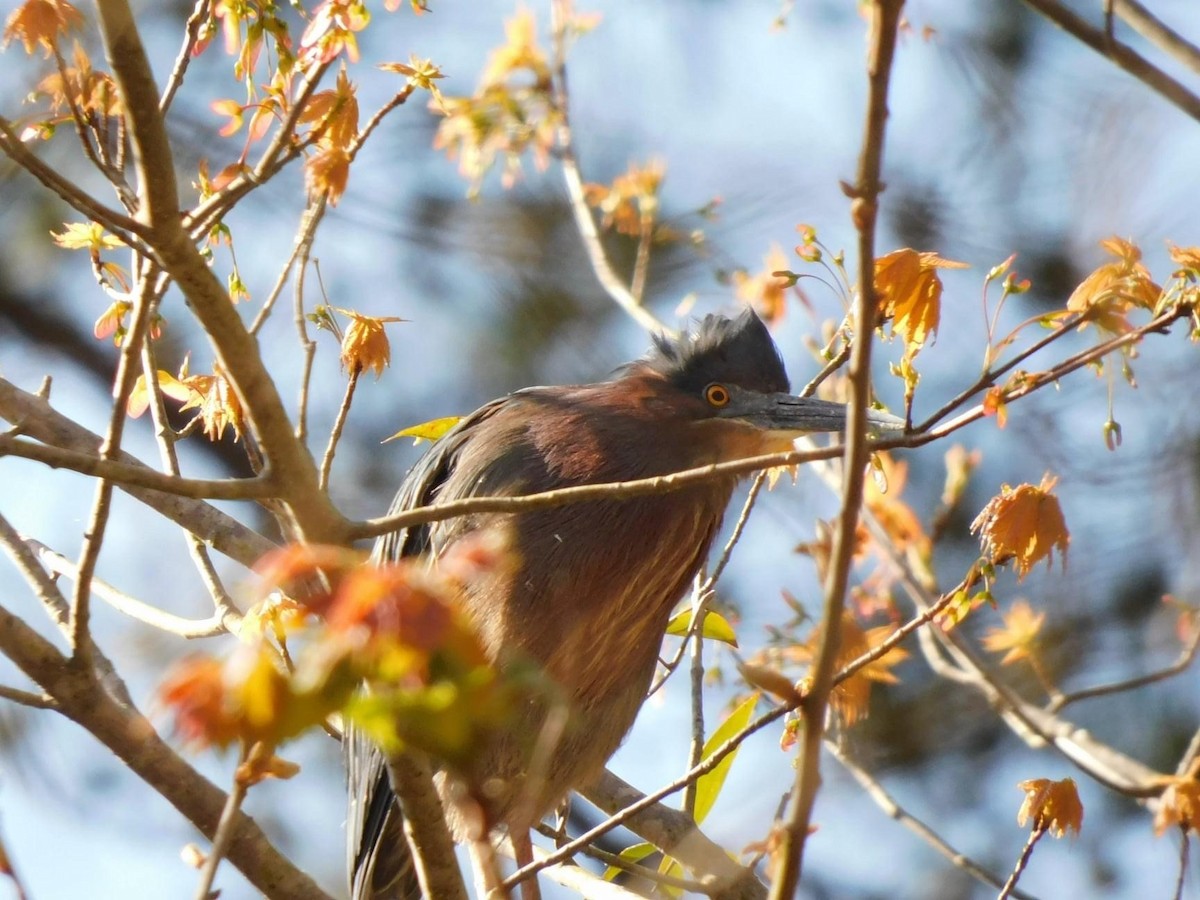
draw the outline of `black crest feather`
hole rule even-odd
[[[659,334],[654,340],[655,345],[645,363],[662,374],[680,389],[691,392],[699,391],[711,382],[723,382],[759,392],[789,392],[789,380],[778,350],[764,323],[752,310],[747,309],[734,319],[718,315],[707,315],[693,332],[674,339]]]

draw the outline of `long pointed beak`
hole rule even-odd
[[[797,435],[818,432],[843,432],[847,424],[848,408],[845,404],[814,398],[804,398],[782,393],[765,394],[737,389],[733,394],[730,404],[718,412],[718,417],[742,420],[765,431]],[[871,434],[901,433],[905,426],[904,420],[885,412],[868,409],[867,421]]]

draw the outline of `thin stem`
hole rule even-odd
[[[1026,867],[1035,845],[1045,832],[1044,829],[1034,827],[1011,873],[997,896],[997,900],[1004,900],[1013,895],[1018,879]]]
[[[99,457],[106,461],[114,461],[119,457],[127,414],[126,406],[135,381],[142,343],[148,339],[149,327],[157,299],[156,281],[153,270],[142,272],[142,281],[134,299],[130,327],[122,345],[112,391],[113,403],[107,432],[99,450]],[[71,602],[71,644],[73,656],[86,662],[91,651],[91,640],[89,628],[91,581],[104,538],[110,513],[113,483],[102,476],[98,482],[78,564],[78,574]]]
[[[0,698],[30,708],[48,710],[59,710],[59,705],[54,698],[44,693],[39,694],[3,685],[0,685]]]
[[[592,844],[600,837],[631,819],[641,812],[654,806],[662,799],[680,791],[688,784],[715,768],[729,754],[742,744],[748,737],[783,717],[795,707],[784,705],[764,714],[714,750],[714,752],[679,778],[655,792],[644,796],[555,851],[510,875],[504,883],[509,888],[544,868],[565,860],[584,847]]]
[[[1190,829],[1185,825],[1181,823],[1180,827],[1181,843],[1177,876],[1173,900],[1182,900],[1188,866],[1190,839]]]
[[[705,739],[705,720],[703,704],[704,669],[703,625],[713,593],[704,589],[705,579],[702,572],[695,575],[692,602],[692,619],[687,641],[691,646],[690,685],[691,709],[691,734],[686,768],[693,768],[701,761]],[[696,781],[685,787],[681,804],[682,811],[695,819]]]
[[[200,880],[195,896],[197,900],[213,900],[214,896],[212,889],[217,869],[228,848],[233,836],[237,822],[237,815],[245,799],[248,789],[248,784],[239,771],[235,770],[232,788],[227,797],[212,842],[212,846],[201,870]],[[247,762],[252,752],[243,742],[238,765],[238,769]],[[255,745],[256,752],[260,745]]]
[[[41,462],[53,467],[59,467],[108,480],[124,487],[147,488],[180,497],[237,500],[258,499],[274,495],[276,489],[274,479],[269,471],[255,477],[240,479],[197,479],[183,478],[156,471],[139,463],[127,462],[115,458],[105,459],[89,453],[37,443],[7,435],[0,435],[0,457],[9,455]]]
[[[1141,81],[1165,99],[1196,120],[1200,121],[1200,97],[1180,82],[1165,73],[1136,52],[1109,37],[1104,30],[1093,27],[1084,19],[1054,0],[1023,0],[1026,4],[1083,43]]]
[[[1168,26],[1136,0],[1110,0],[1118,16],[1142,36],[1179,62],[1200,74],[1200,49]]]
[[[904,809],[876,778],[856,763],[839,743],[826,738],[825,747],[855,779],[867,794],[886,815],[902,824],[957,867],[979,881],[1000,889],[1004,883],[1000,877],[952,846],[927,824]],[[1014,889],[1011,894],[1019,900],[1034,900],[1029,894]]]
[[[345,392],[337,414],[321,464],[319,479],[319,486],[321,490],[327,490],[329,477],[337,446],[343,431],[361,372],[360,368],[354,368],[350,372]]]
[[[552,102],[560,122],[557,133],[558,154],[571,209],[589,261],[598,280],[611,299],[644,329],[652,333],[674,334],[642,305],[639,298],[614,270],[605,250],[596,224],[586,200],[584,186],[575,152],[569,114],[569,97],[566,67],[566,24],[567,13],[562,0],[555,0],[551,8],[553,40],[553,77]]]
[[[205,625],[237,634],[240,628],[242,617],[225,588],[212,562],[207,546],[195,534],[185,530],[184,535],[190,555],[213,603],[214,615],[203,622],[189,623],[187,627],[198,630],[189,633],[177,631],[185,636],[207,636],[203,631]],[[157,365],[153,342],[147,341],[143,343],[142,358],[143,375],[150,392],[152,417],[163,466],[170,475],[178,477],[181,471],[175,447],[175,437],[167,419],[163,393],[156,377]],[[187,621],[175,622],[177,628]]]
[[[171,614],[126,594],[108,583],[93,577],[91,585],[92,593],[114,609],[136,620],[162,631],[189,639],[214,636],[233,630],[226,627],[224,614],[220,611],[210,617],[198,620],[188,619]],[[76,581],[78,577],[78,568],[73,562],[35,539],[25,537],[25,543],[36,553],[39,560],[51,573]]]
[[[302,216],[293,245],[292,252],[278,276],[276,281],[249,329],[250,334],[257,335],[270,315],[297,261],[303,253],[307,257],[315,237],[315,233],[327,207],[326,196],[322,194],[307,206]]]
[[[198,0],[185,25],[185,36],[163,92],[159,105],[160,114],[166,115],[177,92],[182,85],[202,26],[209,18],[212,0]]]

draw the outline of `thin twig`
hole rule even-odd
[[[566,67],[566,40],[567,12],[561,0],[555,0],[551,8],[553,40],[553,77],[552,102],[560,122],[557,134],[557,148],[572,213],[590,264],[598,280],[613,301],[648,332],[668,334],[675,333],[648,311],[612,267],[586,199],[583,181],[575,153],[569,115],[569,97]]]
[[[159,112],[165,116],[177,92],[183,83],[201,28],[209,18],[212,0],[198,0],[186,23],[184,39],[163,92],[159,105]]]
[[[801,710],[804,728],[794,790],[781,832],[780,865],[771,890],[771,900],[783,900],[795,896],[803,867],[803,856],[816,797],[820,784],[820,761],[827,708],[840,647],[842,618],[861,505],[867,457],[867,429],[866,414],[870,390],[870,358],[876,311],[874,282],[875,232],[879,196],[883,187],[881,178],[890,76],[903,0],[876,0],[869,8],[868,104],[862,149],[851,212],[859,237],[859,295],[854,307],[855,333],[849,368],[851,391],[846,433],[841,504],[824,592],[825,596],[817,648],[810,675],[811,686]]]
[[[227,630],[235,634],[239,633],[242,616],[223,584],[213,564],[207,547],[202,540],[190,531],[185,530],[184,535],[190,555],[213,603],[214,613],[207,621],[214,624],[221,631]],[[161,460],[168,474],[179,477],[181,470],[175,447],[175,436],[168,422],[162,389],[156,377],[157,367],[156,356],[152,340],[143,343],[142,356],[143,375],[150,392],[150,407]],[[208,636],[192,632],[183,636]],[[196,623],[191,627],[201,629],[204,623]]]
[[[56,710],[60,708],[58,702],[52,697],[44,693],[39,694],[3,685],[0,685],[0,698],[27,707],[46,710]]]
[[[141,283],[134,297],[130,326],[122,344],[112,390],[113,402],[107,431],[98,452],[100,459],[111,462],[119,458],[127,415],[126,407],[136,379],[142,343],[148,339],[152,318],[158,297],[156,285],[155,270],[148,268],[141,275]],[[91,581],[105,535],[110,514],[113,485],[111,481],[101,477],[97,484],[78,564],[78,572],[71,601],[71,644],[73,656],[86,662],[91,651],[91,640],[89,628]]]
[[[5,517],[0,514],[0,545],[5,551],[61,633],[69,640],[71,633],[70,611],[69,604],[54,582],[39,563],[33,552],[26,544],[22,537]],[[128,709],[133,708],[134,704],[127,686],[118,674],[112,663],[97,646],[92,653],[90,670],[80,667],[77,671],[88,677],[98,674],[105,689],[115,702]]]
[[[215,900],[215,895],[212,889],[217,869],[228,848],[234,833],[238,813],[245,799],[248,789],[247,780],[242,777],[240,771],[235,770],[232,788],[227,796],[212,842],[211,849],[204,862],[195,896],[197,900]],[[243,743],[238,765],[239,770],[249,757],[261,745],[256,745],[253,751]]]
[[[1182,900],[1188,865],[1190,838],[1190,829],[1181,822],[1180,828],[1181,844],[1179,856],[1179,864],[1173,900]]]
[[[1178,81],[1123,44],[1109,38],[1103,29],[1093,27],[1084,19],[1055,0],[1023,0],[1026,4],[1073,36],[1078,40],[1145,84],[1165,99],[1196,120],[1200,121],[1200,97]]]
[[[542,859],[520,869],[507,878],[504,885],[512,886],[529,877],[538,871],[568,858],[583,847],[593,843],[600,837],[634,817],[639,813],[654,806],[662,799],[680,791],[689,783],[714,769],[727,756],[739,747],[747,738],[788,714],[794,707],[785,704],[764,714],[722,744],[700,763],[669,784],[631,804]]]
[[[296,263],[302,253],[307,254],[312,245],[316,230],[327,207],[325,194],[321,194],[306,206],[294,239],[292,251],[249,329],[249,334],[257,335],[270,315]]]
[[[10,121],[0,115],[0,150],[14,162],[75,210],[99,224],[130,246],[145,247],[139,239],[146,236],[147,229],[143,224],[125,214],[105,206],[29,151],[13,130]]]
[[[1166,680],[1187,670],[1195,660],[1200,652],[1200,627],[1197,627],[1188,644],[1183,648],[1175,661],[1171,664],[1154,672],[1059,695],[1046,707],[1049,712],[1057,712],[1069,704],[1082,700],[1135,690],[1144,686]]]
[[[320,468],[319,485],[321,490],[327,490],[329,477],[337,446],[344,428],[359,378],[361,370],[357,367],[350,370],[345,392],[332,428]]]
[[[855,762],[838,742],[826,738],[825,747],[855,779],[868,795],[885,814],[899,822],[923,840],[955,866],[982,882],[999,889],[1004,883],[1000,877],[952,846],[927,824],[904,809],[877,779]],[[1032,896],[1023,892],[1015,890],[1011,894],[1019,900],[1035,900]]]
[[[238,479],[199,479],[183,478],[160,472],[140,464],[121,461],[115,458],[105,459],[93,454],[43,444],[0,434],[0,457],[9,455],[41,462],[52,467],[66,469],[108,480],[123,486],[151,489],[176,496],[225,500],[249,500],[272,496],[275,491],[274,479],[269,471],[255,477]]]
[[[169,613],[126,594],[108,583],[93,576],[92,581],[92,593],[116,610],[136,620],[162,631],[189,639],[215,636],[229,631],[220,612],[201,620],[188,619]],[[78,569],[75,563],[35,539],[25,537],[25,542],[36,554],[42,565],[53,574],[76,581],[78,574]]]
[[[1004,900],[1013,895],[1017,881],[1027,865],[1035,845],[1045,832],[1045,829],[1034,827],[1011,873],[997,896],[997,900]]]

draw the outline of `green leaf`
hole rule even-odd
[[[734,759],[737,755],[740,747],[724,757],[716,767],[699,778],[696,784],[695,811],[695,820],[699,825],[711,810],[722,788]],[[717,728],[706,742],[702,751],[702,761],[708,759],[714,751],[742,730],[749,724],[759,697],[758,693],[754,692],[741,702]]]
[[[383,443],[403,437],[413,437],[414,444],[419,444],[422,440],[435,441],[451,430],[464,417],[456,416],[449,416],[427,421],[404,429],[397,432],[384,440]]]
[[[737,648],[738,644],[734,630],[730,623],[724,617],[717,613],[710,611],[706,613],[701,631],[702,637],[723,642]],[[673,617],[669,622],[665,634],[679,636],[686,636],[690,630],[692,619],[692,611],[689,607]]]
[[[627,847],[618,854],[619,858],[630,863],[637,863],[658,851],[656,846],[648,842],[644,842]],[[612,865],[607,868],[602,877],[606,881],[611,881],[618,875],[628,871],[620,866]]]

